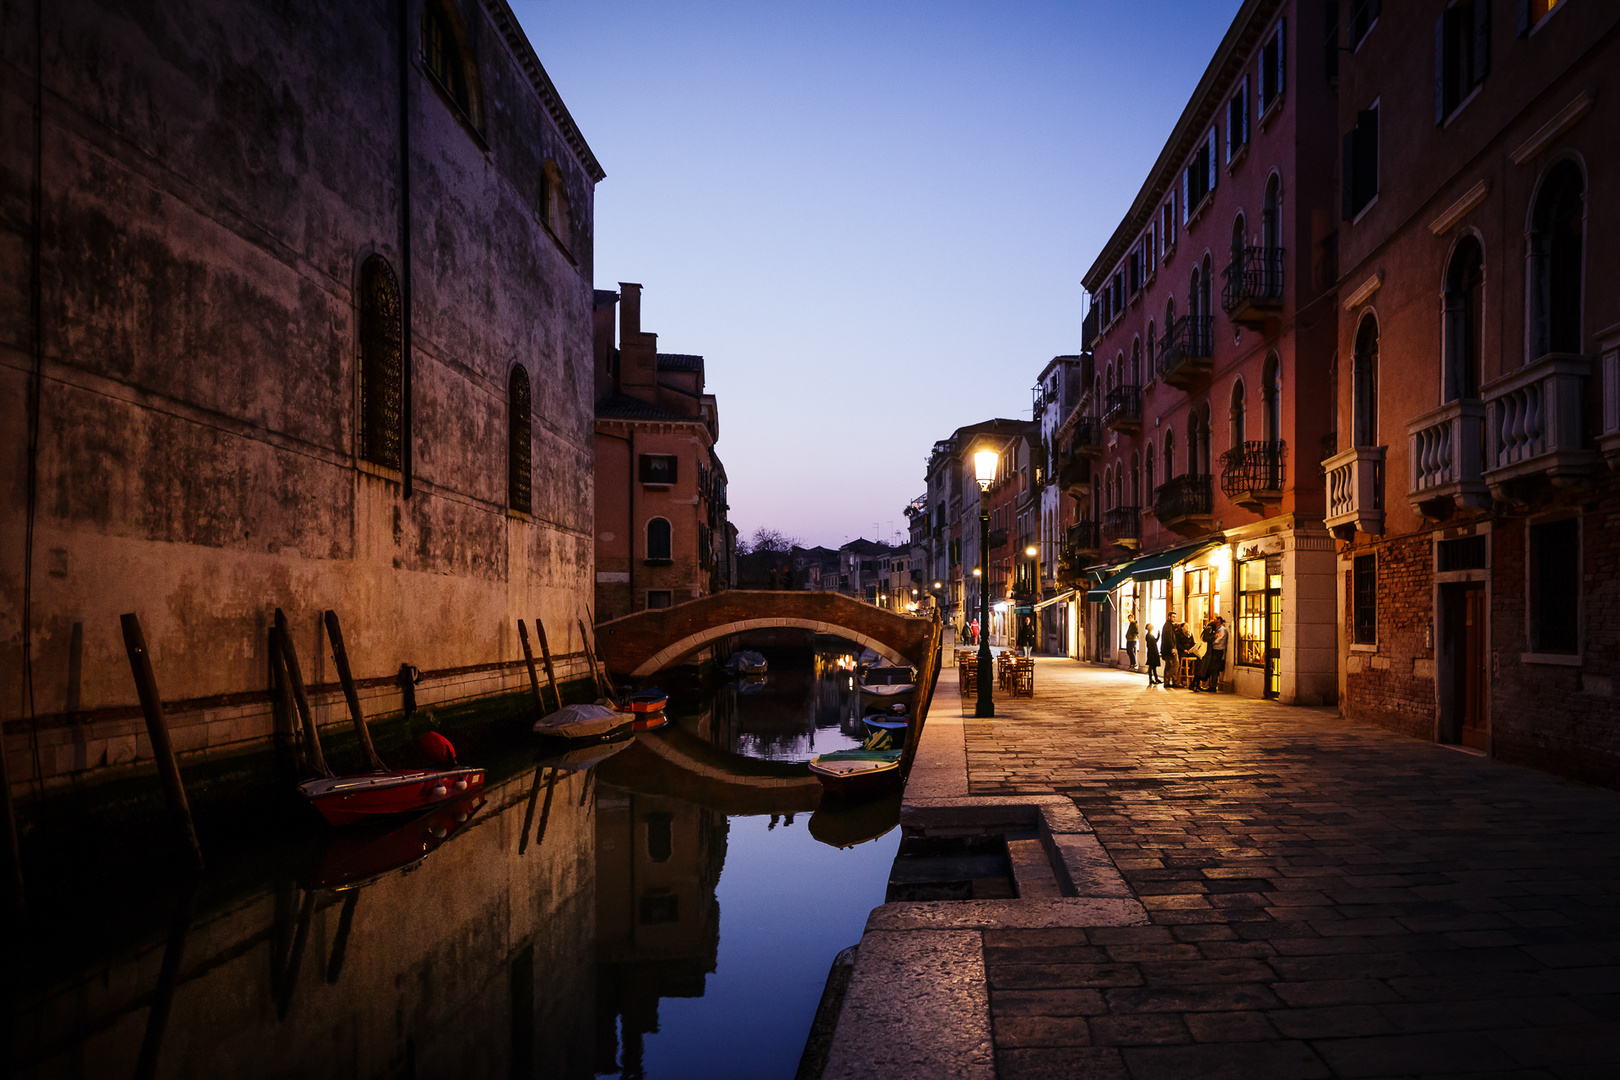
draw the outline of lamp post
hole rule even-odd
[[[988,558],[989,513],[987,497],[989,488],[995,477],[999,454],[996,450],[982,449],[974,453],[975,478],[981,493],[980,520],[980,565],[979,569],[980,629],[977,662],[977,679],[978,689],[975,713],[975,718],[993,718],[995,714],[991,686],[994,677],[992,660],[988,641],[990,621]]]
[[[1030,593],[1032,597],[1031,608],[1032,650],[1040,647],[1040,633],[1041,619],[1036,614],[1035,605],[1044,599],[1044,594],[1039,555],[1039,548],[1032,544],[1025,548],[1025,554],[1031,561]]]

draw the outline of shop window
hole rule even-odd
[[[1262,119],[1282,95],[1286,86],[1285,29],[1284,20],[1279,20],[1276,28],[1261,50],[1259,65],[1259,111]]]
[[[1376,555],[1369,554],[1356,557],[1353,562],[1352,577],[1353,643],[1360,645],[1377,645],[1377,578]]]
[[[1375,103],[1370,109],[1358,111],[1356,125],[1343,135],[1341,188],[1342,202],[1342,218],[1352,220],[1372,202],[1378,193],[1379,181],[1378,159],[1379,153],[1378,125],[1379,121],[1379,106]]]
[[[1265,617],[1266,607],[1267,560],[1263,558],[1239,563],[1239,579],[1237,643],[1237,663],[1241,665],[1263,667],[1266,659]]]
[[[1579,519],[1570,518],[1529,526],[1529,609],[1531,650],[1536,653],[1575,654],[1579,652],[1579,590],[1581,578],[1581,561]]]
[[[678,458],[673,455],[639,455],[639,477],[642,484],[671,486],[676,482],[678,473]]]
[[[1459,0],[1440,15],[1435,24],[1435,124],[1441,124],[1484,79],[1489,65],[1490,5],[1488,0]]]
[[[1214,577],[1210,568],[1186,569],[1183,579],[1186,613],[1185,620],[1192,630],[1195,640],[1199,640],[1203,627],[1218,609],[1218,601],[1213,591]]]
[[[359,320],[359,455],[364,460],[396,470],[402,468],[402,442],[403,364],[400,291],[390,264],[379,255],[371,255],[363,262],[360,275]]]
[[[508,452],[509,505],[511,509],[524,513],[531,512],[532,479],[531,458],[531,398],[528,374],[522,366],[514,364],[509,381],[509,427]]]
[[[672,558],[672,531],[670,521],[659,516],[648,521],[646,543],[646,559],[650,562],[669,562]]]

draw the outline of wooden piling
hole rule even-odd
[[[536,634],[540,647],[549,685],[553,694],[557,708],[561,708],[563,703],[553,661],[549,649],[548,639],[541,619],[536,616]]]
[[[122,629],[128,655],[160,778],[170,810],[178,830],[199,869],[203,866],[203,859],[169,733],[158,688],[140,623],[135,612],[121,615]]]
[[[542,766],[536,766],[532,785],[526,807],[525,814],[518,852],[520,856],[524,854],[529,843],[530,831],[533,825],[535,811],[542,784],[542,776],[547,770]]]
[[[579,624],[582,634],[582,643],[593,678],[597,686],[599,695],[611,699],[617,697],[617,693],[604,665],[599,664],[584,624],[582,620]]]
[[[274,616],[274,630],[302,729],[309,764],[319,775],[329,777],[333,775],[324,758],[291,635],[287,618],[281,608],[276,608]]]
[[[355,909],[360,889],[352,889],[345,894],[344,900],[326,974],[326,982],[330,985],[335,985],[338,981],[344,962],[347,944],[351,933]]]
[[[538,711],[544,713],[545,707],[527,631],[523,620],[519,619],[517,623],[521,644],[532,690]]]
[[[156,1075],[160,1051],[179,980],[180,971],[194,906],[197,881],[193,878],[184,883],[171,918],[169,933],[148,1013],[147,1022],[135,1070],[136,1080],[149,1080]]]
[[[378,756],[374,748],[358,697],[357,690],[348,659],[337,614],[334,610],[329,609],[324,612],[324,622],[332,649],[335,664],[358,740],[373,771],[386,772],[387,768]]]

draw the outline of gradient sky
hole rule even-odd
[[[701,3],[513,1],[513,9],[607,175],[595,191],[596,287],[643,284],[643,327],[659,334],[660,350],[704,354],[709,391],[718,395],[722,435],[716,447],[729,475],[731,518],[745,536],[763,525],[814,545],[905,530],[904,505],[925,490],[924,467],[931,445],[960,426],[994,416],[1028,417],[1034,380],[1051,356],[1079,351],[1083,275],[1134,197],[1237,9],[1240,0],[1111,3],[935,2]]]

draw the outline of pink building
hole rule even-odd
[[[1335,280],[1335,91],[1322,4],[1250,0],[1235,18],[1130,208],[1084,278],[1097,320],[1091,389],[1063,425],[1076,459],[1089,459],[1090,516],[1098,555],[1087,598],[1082,656],[1109,661],[1121,656],[1129,617],[1161,625],[1170,608],[1195,625],[1220,613],[1232,634],[1222,688],[1311,705],[1334,700],[1337,689],[1332,542],[1323,526],[1324,484],[1319,465],[1325,433],[1330,432]]]

